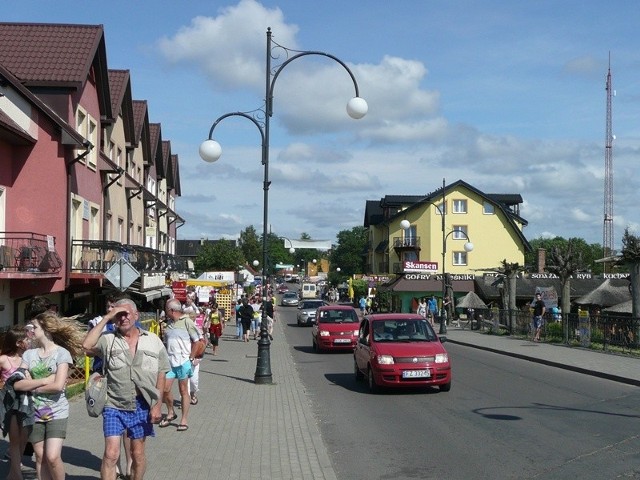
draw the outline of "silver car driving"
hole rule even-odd
[[[322,300],[308,300],[301,300],[298,306],[297,318],[297,322],[298,326],[312,325],[315,320],[316,311],[318,307],[324,306],[329,304]]]

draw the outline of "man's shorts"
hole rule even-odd
[[[189,378],[193,376],[192,364],[190,360],[188,360],[180,366],[175,367],[171,367],[171,369],[166,375],[166,379],[174,379],[183,380]]]
[[[543,318],[542,316],[534,316],[533,319],[533,325],[535,329],[543,328],[542,327],[544,323]]]
[[[67,418],[62,419],[57,419],[46,422],[37,422],[34,424],[28,437],[28,441],[32,443],[38,443],[50,438],[59,438],[66,439],[67,422]]]
[[[105,437],[116,436],[121,436],[125,430],[129,439],[139,439],[151,436],[154,437],[154,432],[153,427],[149,420],[150,418],[149,414],[150,410],[149,406],[143,397],[136,397],[136,411],[131,411],[121,410],[110,407],[105,407],[103,414],[103,429]]]

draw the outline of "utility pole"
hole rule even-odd
[[[611,72],[610,65],[610,53],[609,55],[609,66],[606,81],[606,122],[605,145],[605,164],[604,187],[604,214],[603,237],[603,257],[608,257],[614,255],[613,244],[614,239],[613,232],[613,165],[612,146],[614,138],[612,131],[612,97],[613,97]],[[609,272],[612,264],[608,262],[604,264],[605,268],[605,272]]]

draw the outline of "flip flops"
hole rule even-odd
[[[174,412],[175,413],[171,416],[165,416],[160,422],[158,426],[161,428],[164,428],[170,425],[170,421],[171,422],[177,419],[177,414]]]
[[[190,404],[193,405],[197,405],[198,403],[198,398],[196,397],[191,397]]]
[[[188,425],[184,425],[180,424],[182,425],[178,425],[177,430],[179,432],[183,432],[188,430],[189,426]]]

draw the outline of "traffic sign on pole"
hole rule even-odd
[[[106,279],[121,291],[125,291],[140,275],[138,271],[126,260],[123,258],[119,258],[104,274]]]

